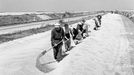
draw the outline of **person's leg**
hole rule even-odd
[[[74,33],[73,40],[75,40],[77,35],[78,35],[78,31],[75,29],[73,29],[73,35]]]
[[[93,30],[97,30],[97,26],[93,28],[95,29]]]
[[[101,27],[101,19],[99,19],[99,23]]]
[[[65,50],[66,48],[65,52],[69,51],[66,49],[68,48],[67,43],[69,41],[65,40]]]
[[[75,34],[74,33],[73,40],[75,39],[77,35]]]
[[[68,42],[68,50],[70,50],[71,44],[71,39],[69,39]]]
[[[83,36],[83,31],[81,34],[82,38]]]
[[[58,50],[57,61],[60,61],[62,57],[62,49],[63,43],[60,43],[58,46]]]
[[[82,32],[81,34],[82,38],[84,33],[84,28],[81,32]]]
[[[86,31],[85,34],[86,32],[86,37],[88,37],[90,32],[89,30],[88,32],[88,27],[87,27]]]
[[[69,51],[70,45],[71,44],[70,39],[66,41],[66,51]]]
[[[57,59],[58,51],[57,46],[53,48],[54,58],[56,61]]]
[[[100,27],[101,25],[101,19],[100,21]]]
[[[83,32],[82,36],[83,35],[83,38],[86,38],[86,35],[84,35],[86,33],[86,29],[84,29]]]

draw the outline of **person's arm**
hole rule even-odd
[[[72,30],[71,27],[69,32],[71,40],[73,40],[74,35]]]
[[[62,39],[65,39],[65,33],[63,29],[64,28],[60,28],[62,29]]]
[[[69,31],[72,36],[74,36],[73,32],[71,28],[69,28]]]

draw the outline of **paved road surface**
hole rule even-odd
[[[102,20],[102,27],[99,31],[93,32],[91,36],[85,40],[71,51],[69,56],[66,57],[59,65],[55,70],[45,75],[51,75],[55,74],[60,75],[97,75],[133,75],[131,61],[133,60],[130,60],[131,57],[129,53],[130,49],[129,51],[130,44],[126,35],[127,34],[129,34],[124,27],[125,23],[122,22],[127,19],[125,17],[123,21],[122,18],[120,15],[112,14],[108,14],[104,16]],[[128,22],[130,21],[126,21],[126,23]]]
[[[130,59],[131,57],[129,53],[129,48],[131,44],[130,43],[128,37],[127,38],[126,34],[132,32],[127,32],[124,26],[125,25],[124,20],[126,20],[126,18],[122,19],[123,18],[119,15],[113,14],[108,14],[103,17],[102,22],[102,28],[98,31],[92,31],[91,36],[83,41],[83,42],[76,47],[72,50],[71,50],[69,55],[59,63],[59,65],[54,71],[50,72],[47,74],[45,74],[39,71],[35,66],[35,61],[38,54],[44,49],[48,49],[50,46],[50,31],[43,33],[41,33],[23,38],[8,42],[0,45],[0,75],[64,75],[113,75],[133,75],[131,67],[127,67],[132,64]],[[49,52],[49,53],[41,59],[42,63],[45,62],[53,60],[52,52]],[[89,21],[90,24],[93,21]],[[129,26],[127,25],[129,29],[130,27]],[[128,22],[130,21],[126,21],[126,23]]]

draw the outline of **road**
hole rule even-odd
[[[0,75],[133,75],[132,68],[133,68],[132,64],[134,63],[133,60],[134,49],[133,44],[133,28],[133,23],[128,19],[122,16],[115,14],[108,14],[104,16],[103,17],[101,30],[97,31],[92,30],[90,37],[89,37],[84,40],[69,52],[70,54],[64,59],[58,65],[56,69],[46,74],[42,72],[41,72],[35,67],[36,59],[37,55],[42,51],[47,49],[51,47],[50,40],[50,31],[49,31],[42,33],[37,34],[23,38],[8,42],[0,45]],[[46,63],[52,60],[54,60],[52,50],[40,59],[42,63]],[[93,25],[93,21],[88,21],[90,25]]]
[[[125,34],[127,37],[130,45],[129,48],[128,47],[130,57],[132,70],[134,74],[134,23],[127,18],[126,20],[126,17],[120,16],[122,17],[122,21],[124,25],[126,30],[126,34]]]
[[[130,40],[130,36],[129,38],[125,35],[127,34],[131,35],[131,40],[134,39],[131,34],[132,34],[134,26],[132,29],[129,25],[133,25],[133,23],[129,20],[126,18],[120,15],[114,14],[108,14],[104,16],[103,17],[102,22],[102,26],[100,30],[98,31],[93,31],[91,36],[87,38],[80,44],[72,50],[71,49],[70,54],[59,63],[57,68],[54,70],[46,74],[47,75],[69,75],[134,75],[132,71],[132,70],[134,66],[132,64],[134,52],[133,45],[132,47],[132,42],[128,41]],[[126,26],[129,31],[130,32],[126,31]],[[130,53],[130,51],[133,52],[133,53]],[[130,30],[131,28],[131,32]]]

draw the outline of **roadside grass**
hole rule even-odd
[[[0,44],[6,42],[10,41],[21,38],[35,34],[45,32],[52,29],[53,27],[54,29],[54,25],[46,25],[45,27],[35,28],[27,30],[15,32],[15,33],[4,34],[0,35]],[[64,23],[68,23],[70,25],[81,21],[81,19],[78,20],[66,22]],[[90,19],[93,17],[89,16],[88,18],[84,18],[86,19]]]
[[[0,26],[9,26],[19,24],[21,24],[33,22],[36,21],[34,22],[39,21],[43,20],[40,18],[35,14],[25,14],[23,15],[8,15],[0,16]]]
[[[28,30],[20,31],[13,33],[0,35],[0,44],[4,42],[12,41],[13,40],[21,38],[35,34],[47,31],[53,28],[55,26],[53,25],[48,25],[44,27],[30,29]]]
[[[13,33],[4,34],[0,35],[0,44],[6,42],[10,41],[21,38],[35,34],[36,34],[40,33],[45,32],[52,29],[53,27],[54,29],[54,25],[46,25],[45,27],[35,28],[34,28],[27,30],[20,31]],[[63,23],[68,23],[69,25],[79,22],[83,19],[88,20],[94,17],[95,16],[91,16],[89,15],[88,17],[82,18],[77,20],[65,22]],[[102,17],[104,15],[103,13]]]
[[[68,18],[76,17],[85,16],[83,13],[73,13],[75,14],[71,13],[54,13],[52,14],[29,14],[15,15],[0,15],[0,27],[3,26],[10,26],[23,24],[37,22],[41,22],[51,20],[55,20],[63,18],[63,19]],[[39,17],[39,15],[43,16],[47,16],[51,18],[45,19],[41,19],[43,18]],[[66,16],[63,16],[64,15]]]

